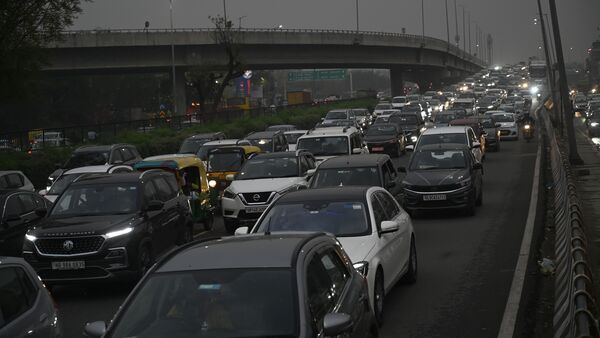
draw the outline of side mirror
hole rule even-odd
[[[428,121],[424,123],[424,127],[427,128],[431,128],[435,125],[431,122]]]
[[[414,150],[414,145],[407,145],[405,148],[406,151],[413,152]]]
[[[481,148],[481,143],[479,142],[474,142],[471,148],[473,149],[474,148]]]
[[[106,323],[103,321],[95,321],[97,322],[87,323],[85,326],[84,330],[84,334],[86,337],[97,338],[101,338],[106,332]]]
[[[342,313],[329,313],[325,315],[323,322],[323,332],[325,336],[334,337],[346,333],[352,329],[353,323],[352,318],[348,314]]]
[[[402,167],[399,167],[397,168],[398,172],[406,173],[407,172],[406,167],[400,166]]]
[[[43,196],[47,195],[47,190],[45,189],[43,189],[38,192],[39,194],[39,195]]]
[[[399,230],[399,226],[397,222],[393,221],[382,221],[381,224],[381,232],[382,234],[387,233],[394,232]]]
[[[352,150],[352,154],[360,154],[362,153],[362,149],[360,148],[353,148]]]
[[[322,119],[321,117],[321,121],[324,121],[325,120],[324,116]]]
[[[496,123],[495,126],[496,128],[500,128],[501,126],[501,124],[500,123]]]
[[[234,234],[236,236],[241,235],[245,235],[249,233],[249,227],[245,226],[236,228]]]
[[[163,209],[164,205],[163,201],[153,200],[149,202],[146,208],[146,211],[159,211]]]
[[[306,171],[306,175],[308,179],[309,178],[311,177],[315,174],[316,170],[317,169],[312,168],[314,169],[309,169]]]
[[[35,214],[41,218],[45,217],[47,214],[47,209],[43,208],[39,208],[35,209]]]
[[[476,170],[481,170],[483,169],[483,165],[480,163],[476,163],[473,165],[473,169]]]
[[[226,181],[230,181],[228,182],[234,181],[235,177],[235,175],[233,174],[227,174],[226,177]]]

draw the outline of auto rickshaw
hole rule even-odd
[[[216,203],[219,203],[225,189],[230,185],[230,181],[227,180],[227,176],[239,173],[243,165],[248,159],[261,152],[260,148],[256,146],[244,145],[226,146],[213,149],[209,151],[207,161],[209,186],[211,187],[211,200]]]
[[[174,154],[172,155],[163,155],[146,158],[134,166],[134,169],[141,171],[153,169],[162,169],[174,173],[181,189],[188,198],[192,213],[192,216],[195,223],[194,230],[195,233],[200,232],[196,225],[202,223],[205,231],[211,230],[213,226],[215,208],[210,199],[210,191],[206,169],[203,162],[194,155],[186,154]]]

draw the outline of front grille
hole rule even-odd
[[[51,238],[40,238],[35,241],[35,245],[40,253],[48,255],[70,255],[92,253],[99,251],[104,242],[104,238],[101,236],[90,236],[88,237]]]
[[[447,185],[427,186],[411,186],[407,188],[410,190],[420,192],[440,192],[456,190],[461,188],[461,184],[451,184]]]
[[[243,196],[245,201],[249,204],[259,203],[263,203],[263,204],[268,202],[270,196],[271,196],[272,192],[258,192],[256,193],[243,193],[242,196]]]

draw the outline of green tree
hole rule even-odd
[[[44,62],[44,56],[41,48],[51,42],[60,39],[62,31],[73,23],[74,18],[81,12],[81,2],[86,0],[0,0],[0,99],[9,99],[22,96],[26,91],[28,80],[32,78]]]

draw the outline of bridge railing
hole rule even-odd
[[[549,115],[545,113],[539,115],[541,124],[545,127],[548,138],[554,195],[554,204],[555,246],[556,273],[555,280],[554,320],[553,318],[555,338],[570,337],[599,337],[600,333],[597,320],[598,313],[592,290],[593,284],[591,271],[588,264],[587,255],[587,241],[583,221],[582,206],[579,201],[575,183],[564,144],[556,134]]]
[[[236,28],[236,31],[251,33],[269,32],[276,33],[284,33],[339,34],[354,36],[364,36],[387,37],[401,38],[423,43],[423,47],[433,44],[437,45],[456,55],[483,66],[485,62],[479,58],[461,49],[453,44],[441,39],[421,35],[405,34],[393,32],[363,31],[334,29],[317,29],[309,28],[301,29],[272,27],[274,28]],[[167,29],[155,28],[153,29],[107,29],[85,30],[66,30],[61,33],[66,36],[78,35],[105,34],[121,34],[144,33],[183,33],[206,32],[213,32],[217,30],[213,28],[181,28]]]

